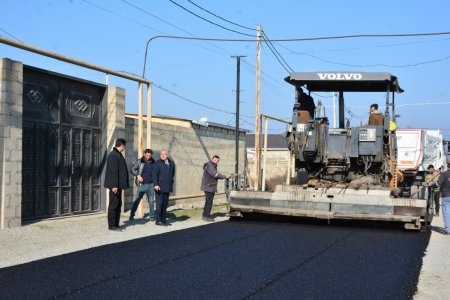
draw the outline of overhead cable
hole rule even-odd
[[[4,32],[5,33],[16,40],[20,42],[23,42],[17,38],[13,35],[7,31],[0,27],[0,31]]]
[[[181,5],[175,1],[171,0],[169,0],[170,2],[184,10],[193,15],[211,24],[226,30],[232,32],[242,35],[246,36],[255,37],[255,35],[245,33],[235,30],[231,29],[216,23],[205,18],[193,12],[185,7]]]
[[[256,29],[245,26],[239,24],[228,20],[204,8],[190,0],[186,0],[190,3],[200,9],[222,20],[226,22],[234,25],[248,30],[255,31],[255,30]]]
[[[263,34],[262,36],[264,41],[265,41],[273,55],[275,56],[277,60],[288,73],[294,72],[294,71],[285,60],[282,56],[276,49],[274,45],[270,41],[268,37],[263,30]]]

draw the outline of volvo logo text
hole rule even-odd
[[[317,74],[321,80],[361,80],[362,78],[362,74],[358,73],[317,73]]]

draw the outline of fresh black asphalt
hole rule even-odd
[[[430,237],[429,233],[406,232],[400,228],[387,226],[379,227],[342,224],[332,226],[273,220],[249,220],[245,221],[227,221],[90,249],[6,268],[0,269],[0,299],[40,299],[65,298],[88,299],[402,299],[411,299],[415,292],[424,254]]]

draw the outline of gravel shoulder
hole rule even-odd
[[[201,209],[194,209],[186,210],[169,208],[168,215],[172,226],[158,226],[146,219],[137,218],[133,221],[128,221],[129,213],[121,214],[121,224],[124,228],[123,232],[108,231],[106,213],[60,219],[53,219],[43,220],[15,228],[0,231],[0,268],[21,264],[41,259],[91,248],[107,244],[111,244],[169,232],[210,224],[201,220]],[[228,220],[226,206],[214,206],[212,213],[216,222]]]
[[[434,217],[432,224],[432,232],[425,256],[423,259],[423,264],[419,278],[418,289],[414,299],[418,300],[427,299],[448,299],[450,292],[450,236],[442,234],[442,229],[444,225],[443,219],[441,215],[440,217]]]

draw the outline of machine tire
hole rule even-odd
[[[297,170],[296,183],[298,185],[302,185],[307,184],[309,178],[308,176],[308,172],[305,170],[299,170],[298,172]]]

